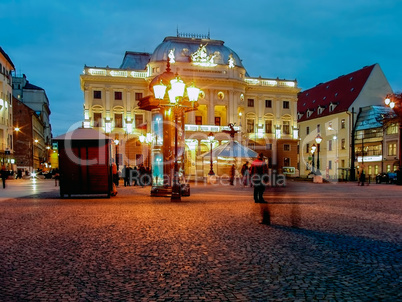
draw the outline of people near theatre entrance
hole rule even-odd
[[[133,175],[133,186],[135,186],[140,185],[137,182],[137,181],[139,177],[139,173],[137,169],[137,166],[134,166],[132,175]]]
[[[236,171],[234,163],[231,167],[230,174],[230,185],[234,185],[234,180]]]
[[[265,192],[265,187],[269,180],[268,170],[268,166],[264,159],[263,153],[260,153],[257,159],[252,162],[251,167],[251,182],[254,188],[254,199],[255,203],[268,203],[264,200],[263,196],[264,190]]]
[[[124,186],[127,187],[125,186],[130,186],[130,178],[131,168],[128,166],[124,165],[123,172],[122,170],[122,175],[124,179]]]
[[[139,186],[140,184],[143,188],[145,184],[146,174],[146,170],[143,164],[140,164],[139,169]]]
[[[3,187],[4,190],[6,187],[6,180],[9,174],[9,173],[6,169],[5,165],[3,165],[1,169],[1,175]]]
[[[245,187],[249,186],[250,181],[249,176],[249,172],[248,161],[246,161],[243,165],[241,169],[241,172],[243,184]]]

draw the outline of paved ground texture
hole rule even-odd
[[[0,201],[0,301],[402,301],[402,187],[394,185],[375,185],[360,187],[353,183],[317,184],[302,182],[289,182],[286,187],[268,189],[264,197],[269,201],[268,206],[252,203],[252,189],[235,186],[191,185],[192,195],[175,204],[167,198],[149,198],[150,188],[132,187],[120,187],[118,195],[112,199],[90,197],[86,198],[59,199],[57,190],[32,196]],[[270,213],[271,225],[261,224],[262,213]]]

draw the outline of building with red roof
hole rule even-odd
[[[318,145],[315,139],[320,134],[322,140],[315,152],[315,159],[319,156],[319,167],[322,175],[327,178],[346,178],[351,166],[351,135],[356,115],[360,108],[375,105],[383,105],[383,101],[386,95],[393,92],[379,64],[374,64],[350,73],[308,89],[299,93],[297,106],[298,116],[298,124],[300,139],[300,160],[299,167],[301,176],[306,176],[310,174],[312,167],[312,145]]]

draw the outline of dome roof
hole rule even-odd
[[[171,50],[173,50],[175,61],[180,62],[191,62],[191,55],[195,53],[199,50],[201,45],[205,47],[206,53],[209,57],[213,56],[213,63],[220,65],[227,65],[230,57],[232,57],[234,61],[234,65],[238,67],[244,68],[240,58],[233,50],[228,47],[224,46],[224,42],[219,40],[173,37],[166,37],[161,44],[156,47],[150,58],[150,62],[155,62],[166,61]]]

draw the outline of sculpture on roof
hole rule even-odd
[[[198,50],[191,55],[191,59],[193,63],[193,64],[206,67],[212,67],[218,65],[214,63],[215,54],[208,55],[207,52],[206,48],[207,44],[203,45],[201,43],[198,49]]]

